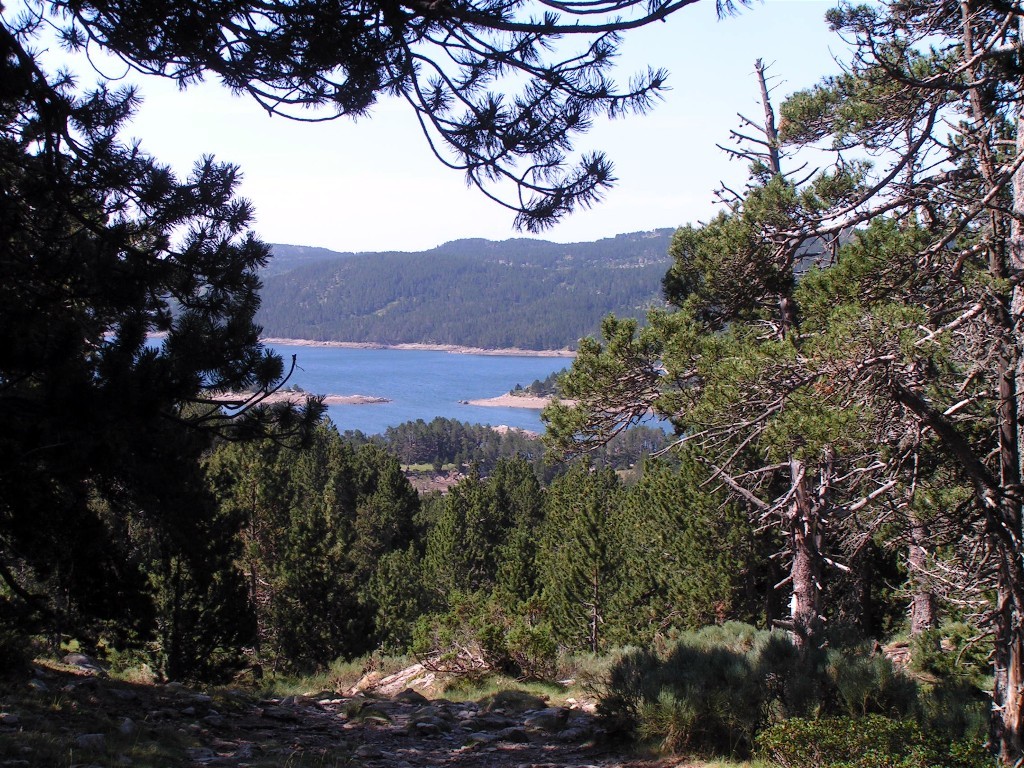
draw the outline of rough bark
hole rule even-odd
[[[930,538],[927,524],[913,517],[911,522],[908,558],[910,577],[913,587],[910,610],[911,635],[916,637],[937,626],[937,603],[935,595],[922,581],[921,576],[926,572],[928,563],[928,552],[927,548]]]
[[[820,642],[823,626],[820,610],[820,587],[824,565],[821,550],[821,528],[820,511],[807,489],[804,463],[795,458],[790,461],[791,474],[794,485],[794,492],[789,515],[789,533],[792,553],[791,578],[792,585],[791,612],[792,631],[794,643],[802,653],[816,647]]]
[[[1024,634],[1024,570],[1021,563],[1024,547],[1021,500],[1021,445],[1024,440],[1024,425],[1020,424],[1018,398],[1024,386],[1024,328],[1020,325],[1024,314],[1024,294],[1018,281],[1024,270],[1024,226],[1021,221],[1024,211],[1024,168],[1018,166],[1012,178],[1012,206],[1014,215],[1011,219],[1005,269],[1006,275],[1014,281],[1004,322],[1005,336],[997,363],[999,367],[999,390],[998,409],[999,421],[1000,483],[1005,494],[999,506],[1004,530],[997,542],[1004,546],[997,591],[996,637],[994,702],[995,722],[1001,759],[1008,764],[1018,763],[1024,754]],[[1018,105],[1015,142],[1016,158],[1024,157],[1024,114]],[[1018,28],[1024,26],[1024,19],[1018,18]],[[1018,81],[1018,90],[1024,88],[1024,82]]]

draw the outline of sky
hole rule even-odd
[[[132,74],[145,102],[124,134],[140,140],[145,150],[183,175],[205,153],[241,166],[243,177],[240,192],[256,205],[255,233],[268,242],[324,247],[337,251],[420,251],[460,238],[505,239],[530,235],[512,229],[514,215],[466,185],[463,174],[443,167],[432,155],[409,107],[399,100],[381,100],[367,117],[310,124],[270,116],[248,97],[236,96],[212,81],[182,91],[166,80]],[[753,64],[760,57],[770,66],[775,101],[836,71],[847,50],[842,40],[825,26],[824,13],[835,3],[816,0],[765,0],[719,22],[712,0],[703,0],[674,14],[668,21],[626,34],[615,78],[625,84],[631,74],[651,66],[668,68],[670,89],[649,114],[601,121],[576,144],[580,150],[604,150],[614,164],[617,183],[593,209],[578,211],[538,237],[558,242],[578,242],[707,220],[716,211],[713,191],[723,180],[741,187],[746,169],[717,148],[739,124],[738,111],[756,119],[761,115]]]

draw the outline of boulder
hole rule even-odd
[[[106,738],[104,734],[100,733],[90,733],[86,734],[82,734],[76,737],[75,742],[76,746],[80,749],[88,751],[104,751],[106,747]]]
[[[106,675],[106,671],[98,660],[85,654],[77,653],[69,653],[62,658],[63,663],[94,674]]]
[[[395,701],[410,704],[424,704],[428,703],[429,699],[420,693],[411,688],[406,688],[393,697]]]
[[[483,731],[480,731],[469,734],[464,741],[468,745],[484,745],[491,744],[499,740],[499,737],[494,733]]]
[[[544,731],[554,733],[562,730],[567,722],[568,716],[568,710],[560,708],[547,708],[531,714],[524,718],[523,724],[527,729]]]
[[[514,727],[505,728],[497,732],[497,735],[500,740],[513,743],[529,743],[530,739],[526,730],[521,727],[513,726]]]

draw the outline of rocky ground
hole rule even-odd
[[[262,700],[242,690],[199,691],[177,684],[135,685],[106,678],[100,669],[85,664],[38,667],[32,680],[0,690],[0,768],[51,766],[212,766],[260,768],[264,766],[365,766],[369,768],[413,768],[421,766],[446,766],[450,768],[665,768],[682,764],[675,760],[652,760],[616,751],[609,744],[593,711],[593,702],[568,700],[561,706],[549,706],[543,699],[520,692],[502,692],[476,703],[427,698],[415,690],[420,669],[381,680],[370,680],[342,694],[332,691]]]

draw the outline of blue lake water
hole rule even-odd
[[[268,344],[288,362],[292,354],[296,354],[298,367],[289,383],[318,394],[352,395],[356,394],[384,397],[392,402],[377,404],[328,406],[329,415],[340,431],[359,430],[367,434],[381,434],[387,427],[421,419],[428,422],[438,416],[474,423],[511,426],[538,432],[544,431],[539,411],[529,409],[471,406],[458,401],[495,397],[506,393],[517,384],[524,386],[570,366],[571,358],[460,354],[435,351],[318,347]]]

